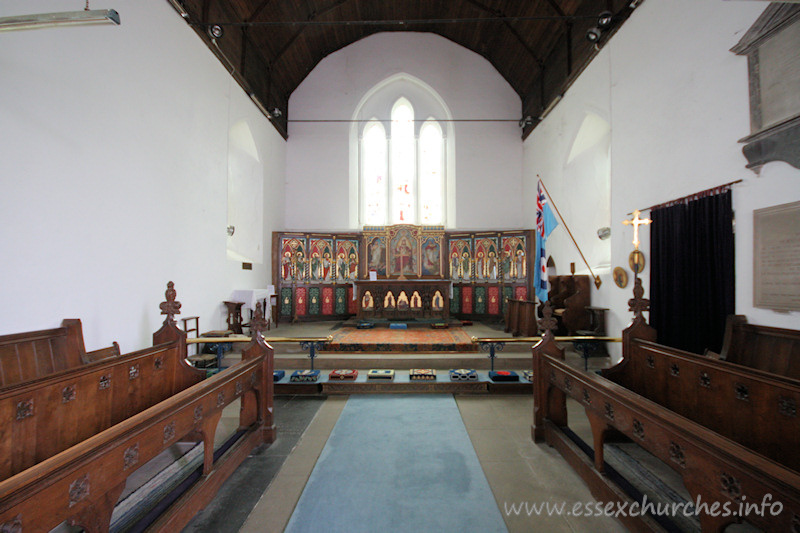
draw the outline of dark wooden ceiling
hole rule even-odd
[[[565,90],[602,46],[643,0],[169,0],[248,93],[258,101],[268,113],[277,107],[281,115],[270,113],[272,123],[285,138],[288,133],[288,100],[294,90],[317,64],[329,54],[374,33],[390,31],[433,32],[484,56],[521,97],[520,118],[532,117],[521,130],[524,139],[535,127],[544,111]],[[613,24],[603,32],[597,47],[586,39],[587,30],[598,25],[598,15],[603,12],[613,13]],[[210,30],[216,24],[223,34],[215,38]]]

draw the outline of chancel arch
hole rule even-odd
[[[367,91],[353,112],[350,134],[350,198],[349,221],[352,228],[402,223],[455,226],[455,133],[451,114],[445,102],[434,89],[419,79],[404,73],[400,73],[385,79]]]

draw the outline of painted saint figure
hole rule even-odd
[[[291,251],[287,250],[284,253],[281,259],[281,278],[286,281],[290,280],[292,277],[292,264]]]
[[[516,279],[520,280],[525,278],[526,274],[525,255],[523,250],[517,250],[516,254],[515,275]]]
[[[491,280],[497,280],[497,268],[496,255],[494,251],[489,251],[486,263],[487,278]]]
[[[322,277],[321,263],[321,259],[318,252],[313,252],[312,254],[310,268],[310,279],[315,280],[320,280]]]
[[[422,275],[439,275],[439,247],[435,240],[431,238],[427,239],[423,248],[422,259]]]
[[[502,274],[503,279],[510,279],[511,271],[511,263],[510,252],[506,251],[503,254],[501,266]]]
[[[356,280],[358,276],[358,258],[356,253],[351,251],[349,255],[348,268],[348,275],[350,280]]]
[[[369,261],[368,266],[369,270],[375,270],[378,275],[386,276],[386,246],[384,242],[381,238],[376,238],[370,243],[369,250]]]
[[[412,250],[407,240],[404,238],[399,241],[397,248],[394,250],[395,272],[402,274],[413,272],[411,263],[412,259]]]
[[[349,270],[347,264],[344,253],[340,252],[337,257],[336,266],[336,279],[339,281],[343,281],[348,279],[349,275]]]
[[[306,267],[306,262],[302,251],[296,251],[296,259],[294,265],[294,279],[298,280],[308,279],[307,278],[305,267]]]
[[[331,281],[332,269],[332,264],[330,254],[329,252],[324,252],[321,262],[321,279],[327,282]]]
[[[457,252],[453,252],[451,258],[451,279],[458,279],[460,271],[460,263],[459,258]]]

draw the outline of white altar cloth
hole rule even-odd
[[[256,302],[262,302],[265,320],[269,321],[271,318],[271,312],[270,297],[276,294],[274,285],[268,285],[266,289],[233,290],[229,301],[243,302],[245,307],[254,312],[256,307]]]

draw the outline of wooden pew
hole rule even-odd
[[[737,510],[743,502],[760,504],[767,499],[781,502],[783,512],[777,516],[749,513],[746,520],[766,530],[791,531],[800,524],[800,421],[797,417],[797,404],[800,400],[800,385],[792,380],[660,346],[654,342],[655,332],[639,314],[623,334],[623,360],[600,376],[575,369],[564,363],[563,351],[549,335],[534,347],[535,397],[533,436],[537,442],[546,441],[557,448],[588,484],[597,498],[606,501],[630,501],[604,474],[603,445],[608,435],[617,430],[649,451],[681,475],[694,501],[699,497],[710,506],[714,503]],[[579,449],[564,429],[568,424],[566,406],[567,395],[584,406],[592,431],[595,452],[593,462]],[[699,516],[703,531],[722,531],[725,526],[736,521],[734,516],[714,516],[707,506]],[[659,529],[649,517],[620,517],[631,529]]]
[[[85,350],[81,321],[77,319],[64,319],[60,328],[0,336],[0,388],[30,381],[61,371],[79,367],[85,364],[113,357],[118,357],[120,353],[118,345],[115,341],[112,346],[91,352]]]
[[[173,317],[178,308],[171,282],[161,312],[168,315],[161,329],[153,335],[155,346],[110,360],[95,362],[3,390],[0,398],[0,530],[47,531],[66,520],[70,525],[80,525],[88,531],[108,531],[112,512],[130,474],[179,440],[193,440],[205,443],[202,476],[160,516],[151,529],[157,531],[178,531],[206,504],[254,446],[274,440],[272,393],[273,352],[258,332],[243,353],[241,362],[208,379],[186,362],[186,333],[177,328]],[[224,407],[241,399],[239,439],[215,460],[214,435]]]
[[[727,317],[723,346],[719,358],[726,361],[778,375],[800,380],[800,331],[748,324],[745,315],[731,315]],[[707,352],[711,356],[717,355]]]

